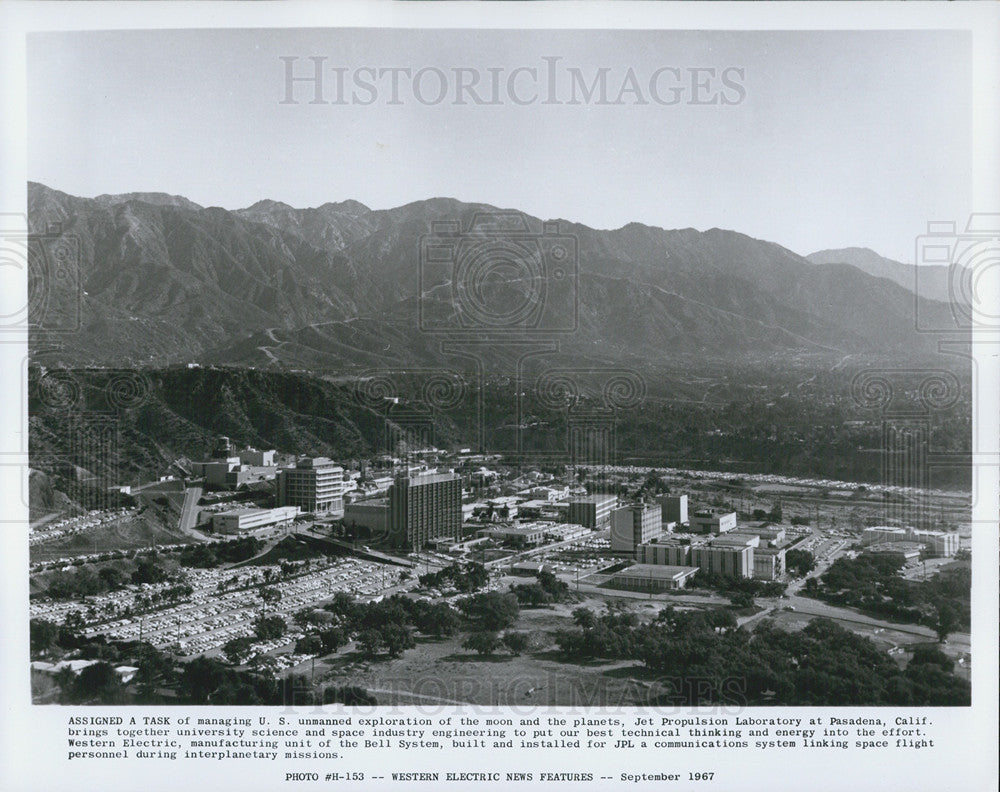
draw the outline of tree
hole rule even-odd
[[[936,665],[944,671],[949,673],[953,671],[954,667],[954,660],[942,652],[938,646],[930,645],[917,645],[914,649],[907,668],[918,666],[924,664]]]
[[[287,629],[287,625],[284,619],[279,616],[270,616],[260,615],[254,622],[254,628],[255,634],[259,640],[264,641],[274,640],[282,637],[285,633]]]
[[[460,624],[460,619],[457,613],[446,603],[434,603],[417,612],[414,616],[414,621],[418,630],[426,635],[443,636],[453,635],[457,631]]]
[[[304,654],[319,655],[323,653],[323,642],[318,635],[307,635],[301,638],[296,642],[295,649],[295,654]]]
[[[281,601],[282,597],[281,591],[273,587],[267,586],[263,586],[259,589],[258,594],[262,603],[262,609],[265,610],[270,606],[274,605]]]
[[[791,549],[786,552],[786,568],[791,572],[798,576],[803,576],[814,570],[816,565],[814,555],[809,551],[798,549]]]
[[[501,642],[497,632],[483,630],[474,632],[469,634],[462,644],[463,648],[469,649],[474,651],[481,655],[487,655],[491,654],[499,647]]]
[[[378,656],[382,644],[381,635],[377,629],[369,628],[360,632],[357,637],[357,641],[362,654],[369,659],[373,659]]]
[[[59,626],[47,620],[36,618],[30,620],[29,626],[30,640],[30,646],[32,654],[39,654],[44,655],[48,653],[51,648],[56,642],[60,634],[60,630]]]
[[[114,567],[108,566],[99,570],[98,577],[105,590],[114,591],[122,587],[124,581],[124,577],[120,571]]]
[[[247,636],[233,637],[223,645],[221,650],[223,654],[229,662],[235,665],[240,665],[251,654],[253,647],[253,640]]]
[[[113,667],[108,662],[98,662],[82,669],[80,673],[76,678],[74,686],[74,694],[77,700],[81,702],[96,700],[102,703],[118,703],[122,697],[122,686],[119,678]]]
[[[136,569],[132,574],[131,579],[133,584],[154,583],[164,582],[167,578],[167,574],[164,569],[157,565],[154,561],[148,560],[138,562]]]
[[[519,656],[528,646],[529,642],[528,635],[522,632],[518,632],[508,631],[503,635],[502,640],[503,644],[513,656]]]
[[[955,631],[959,625],[959,618],[953,606],[947,602],[942,602],[937,609],[937,620],[934,629],[938,637],[939,642],[943,643],[951,632]]]
[[[412,632],[408,627],[396,624],[387,624],[381,630],[381,642],[385,647],[390,657],[397,657],[401,655],[404,650],[414,647],[415,643]]]
[[[322,643],[322,650],[324,654],[330,654],[337,651],[340,647],[346,643],[346,639],[341,628],[329,628],[319,632],[318,636]]]
[[[459,606],[463,613],[483,631],[497,631],[512,626],[516,621],[519,614],[519,609],[517,597],[511,593],[489,592],[472,596],[459,601]]]
[[[584,607],[580,607],[573,610],[572,617],[575,624],[582,629],[592,629],[596,623],[596,615],[589,609]],[[672,607],[667,610],[673,611]]]

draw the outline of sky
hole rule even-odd
[[[970,208],[972,172],[970,39],[960,31],[777,32],[325,29],[117,31],[31,34],[28,41],[28,178],[78,196],[151,190],[182,195],[202,205],[236,209],[268,197],[301,207],[354,198],[377,210],[440,195],[608,228],[636,222],[668,228],[728,228],[778,243],[801,254],[832,247],[863,246],[900,261],[912,261],[914,240],[931,220],[961,220]],[[313,77],[319,62],[323,82],[317,99],[315,81],[286,82],[286,76]],[[477,78],[471,93],[457,86]],[[600,75],[608,87],[601,102]]]

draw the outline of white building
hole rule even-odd
[[[298,507],[292,506],[286,506],[270,509],[250,509],[232,510],[215,513],[212,517],[212,527],[215,532],[227,534],[238,534],[278,525],[292,521],[300,512]]]

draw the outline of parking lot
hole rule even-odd
[[[219,585],[237,575],[262,574],[270,568],[275,582],[268,585],[281,593],[281,599],[267,612],[287,617],[303,608],[317,606],[342,591],[361,597],[376,597],[399,582],[401,568],[353,558],[324,561],[322,567],[293,578],[281,580],[278,566],[237,569],[187,570],[187,582],[194,590],[190,598],[178,605],[133,616],[89,623],[85,632],[89,636],[102,633],[114,640],[144,640],[160,648],[175,645],[184,656],[191,656],[215,650],[232,638],[252,635],[253,621],[262,611],[262,604],[253,587],[227,591],[219,589]],[[119,591],[88,599],[85,605],[75,602],[32,602],[30,609],[31,617],[61,622],[68,613],[92,607],[97,614],[121,613],[132,604],[137,593],[148,595],[174,584],[129,586]],[[265,652],[301,637],[294,630],[271,645],[258,645],[258,651]]]

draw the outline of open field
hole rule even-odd
[[[367,661],[351,646],[332,656],[315,662],[315,680],[335,684],[359,685],[376,695],[380,705],[420,704],[426,706],[459,702],[483,706],[533,707],[538,706],[614,707],[646,705],[663,695],[673,692],[673,680],[659,678],[634,661],[599,660],[582,663],[561,661],[551,633],[571,624],[571,611],[581,606],[602,612],[609,597],[587,595],[547,608],[523,610],[512,630],[529,634],[530,648],[521,656],[512,656],[502,649],[493,655],[482,656],[462,647],[464,634],[438,639],[418,637],[417,646],[396,659]],[[653,617],[665,603],[635,603],[632,607],[644,620]],[[291,671],[311,675],[312,664],[306,662]]]

